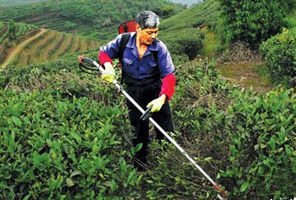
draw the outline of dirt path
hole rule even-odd
[[[221,63],[217,64],[216,68],[220,71],[224,79],[231,81],[234,85],[239,85],[245,88],[252,88],[258,92],[263,93],[267,92],[272,89],[272,84],[270,80],[267,76],[268,72],[264,64],[260,61],[245,62],[240,60],[236,60],[238,61],[227,63]],[[205,56],[206,57],[210,57],[215,56],[215,53],[220,44],[220,42],[216,35],[205,27],[201,30],[205,32],[205,45],[201,57]]]
[[[251,88],[251,87],[256,91],[260,93],[265,93],[271,90],[272,90],[272,84],[270,80],[267,76],[263,76],[262,74],[266,72],[267,73],[269,72],[267,72],[263,63],[230,63],[226,64],[218,65],[217,68],[221,73],[224,78],[230,81],[235,85],[239,85],[245,88]]]
[[[37,38],[47,31],[46,29],[40,29],[40,31],[38,33],[31,37],[25,40],[16,47],[10,54],[4,62],[0,67],[0,69],[3,68],[5,68],[13,59],[17,54],[19,54],[22,49],[33,40]]]

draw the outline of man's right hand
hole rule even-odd
[[[105,69],[102,72],[102,76],[103,80],[107,81],[108,82],[112,83],[115,78],[115,72],[113,66],[110,62],[106,62],[104,65]]]

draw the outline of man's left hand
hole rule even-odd
[[[161,108],[165,102],[166,98],[166,96],[167,95],[163,94],[161,96],[156,99],[153,100],[146,106],[147,108],[152,107],[151,112],[158,112]]]

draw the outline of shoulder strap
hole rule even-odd
[[[122,64],[123,54],[125,50],[126,46],[126,45],[130,37],[130,33],[123,33],[122,36],[122,38],[120,42],[119,60]],[[158,51],[153,51],[152,53],[155,60],[158,66]],[[121,86],[123,83],[124,77],[124,73],[123,68],[122,66],[122,71]],[[154,42],[159,42],[156,38]]]
[[[122,62],[123,54],[127,43],[130,37],[130,33],[124,33],[123,32],[122,37],[120,44],[119,59],[120,62]]]
[[[126,47],[126,45],[130,37],[130,33],[124,33],[123,32],[122,37],[120,44],[119,58],[119,62],[122,64],[123,55]],[[122,74],[121,81],[121,85],[123,85],[124,77],[124,73],[123,66],[121,67],[122,69]]]
[[[152,51],[153,56],[158,66],[158,51]],[[160,41],[156,38],[153,43],[157,44],[157,43]]]
[[[158,51],[152,51],[152,53],[158,67],[157,77],[158,75],[160,78],[160,68],[158,64]],[[160,41],[156,38],[155,40],[154,40],[155,45],[156,44]]]

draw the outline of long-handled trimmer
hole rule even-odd
[[[219,193],[217,196],[220,200],[227,200],[226,191],[223,190],[222,187],[217,184],[200,166],[187,154],[181,146],[176,143],[174,139],[167,134],[152,118],[149,114],[150,111],[149,108],[146,111],[142,109],[134,99],[124,90],[122,86],[118,84],[117,80],[113,79],[113,83],[123,94],[133,105],[137,107],[139,111],[144,115],[140,116],[143,118],[149,118],[150,122],[152,122],[162,133],[185,157],[206,177],[213,185],[214,189]],[[83,63],[88,64],[88,66],[83,65],[85,64],[80,63],[79,65],[82,70],[87,72],[87,70],[94,71],[98,71],[102,72],[104,70],[103,67],[96,62],[89,58],[85,57],[81,59]]]

